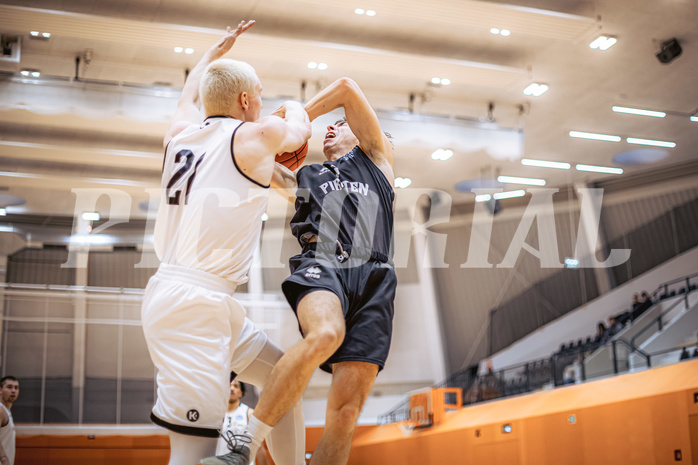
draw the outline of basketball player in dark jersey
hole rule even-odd
[[[392,330],[393,304],[397,280],[391,261],[393,225],[393,149],[387,135],[381,130],[378,119],[363,93],[354,81],[344,78],[335,82],[312,99],[305,107],[311,120],[340,107],[344,108],[347,118],[327,127],[323,148],[327,162],[303,166],[295,174],[278,164],[271,185],[295,201],[296,213],[291,222],[292,230],[302,248],[302,253],[291,259],[291,275],[282,285],[283,291],[296,314],[304,339],[286,353],[276,365],[261,395],[253,417],[271,428],[301,396],[315,368],[319,366],[332,374],[323,435],[312,457],[311,464],[343,465],[347,463],[355,424],[377,374],[383,368],[388,352]],[[252,435],[251,454],[255,453],[266,432],[259,429]]]

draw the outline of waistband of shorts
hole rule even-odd
[[[231,295],[233,295],[237,287],[235,283],[219,276],[204,271],[182,266],[161,263],[157,271],[155,276],[164,280],[181,282],[198,286],[217,292],[222,292]]]
[[[349,244],[342,244],[343,251],[347,252],[350,258],[357,258],[365,260],[371,260],[386,263],[390,263],[389,257],[385,254],[362,247]],[[303,252],[310,250],[320,253],[336,255],[340,255],[342,251],[337,243],[324,244],[317,242],[311,242],[304,245]]]

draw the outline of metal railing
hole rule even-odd
[[[612,357],[612,369],[595,377],[620,374],[639,367],[631,367],[629,360],[631,354],[636,354],[644,360],[646,369],[653,366],[653,357],[658,358],[682,349],[685,345],[663,350],[650,354],[637,347],[635,343],[639,336],[656,325],[659,319],[658,330],[662,330],[661,318],[667,314],[683,301],[688,308],[688,295],[697,290],[698,286],[691,284],[691,279],[698,278],[698,273],[662,283],[652,294],[655,304],[667,298],[684,295],[684,299],[679,300],[663,312],[629,341],[619,337],[603,342],[591,341],[555,353],[548,357],[525,363],[508,367],[482,375],[477,375],[469,370],[463,370],[455,373],[432,387],[457,387],[463,389],[463,406],[536,391],[545,388],[550,388],[587,381],[588,377],[585,368],[585,360],[598,350],[609,346]],[[409,396],[387,412],[378,416],[379,425],[408,420],[410,404]],[[684,291],[671,294],[671,288],[680,283],[686,283]],[[620,354],[620,346],[627,350],[627,354]],[[658,294],[663,290],[664,295]]]

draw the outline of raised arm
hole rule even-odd
[[[234,144],[237,162],[241,165],[244,173],[263,185],[270,183],[275,165],[274,159],[276,154],[296,150],[310,138],[312,128],[307,114],[299,102],[287,101],[271,115],[262,118],[255,122],[248,122],[239,126]]]
[[[253,20],[247,22],[241,21],[235,30],[228,27],[225,35],[215,44],[208,50],[190,73],[183,87],[181,95],[173,121],[164,139],[163,144],[166,147],[170,140],[188,126],[201,121],[200,111],[201,105],[199,95],[199,84],[202,76],[205,69],[210,63],[223,56],[232,48],[238,36],[250,28],[256,22]]]
[[[394,156],[391,143],[381,129],[377,116],[360,88],[354,81],[348,78],[341,78],[328,86],[307,103],[305,107],[311,121],[319,116],[330,112],[340,107],[344,108],[348,124],[359,141],[360,148],[378,165],[386,163],[393,167]]]

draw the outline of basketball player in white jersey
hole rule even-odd
[[[15,447],[16,435],[15,426],[10,409],[18,397],[19,391],[19,382],[14,376],[5,376],[0,381],[0,394],[1,398],[0,413],[0,465],[13,465],[15,456]]]
[[[259,240],[262,216],[267,206],[268,187],[274,168],[275,154],[296,149],[310,137],[311,129],[307,114],[297,102],[287,102],[273,115],[260,119],[262,86],[253,68],[246,63],[221,58],[233,45],[237,37],[255,23],[243,21],[206,52],[185,83],[173,122],[164,140],[166,148],[163,166],[161,202],[155,228],[155,250],[162,263],[146,288],[142,310],[143,328],[151,357],[157,369],[158,396],[151,415],[153,422],[169,430],[171,452],[169,465],[192,465],[215,453],[216,442],[226,409],[231,371],[244,381],[261,387],[282,353],[246,316],[245,309],[232,296],[237,286],[246,282],[254,250]],[[304,426],[300,404],[284,419],[285,431],[268,440],[270,451],[278,465],[299,465],[304,463]],[[199,112],[202,104],[206,119]]]

